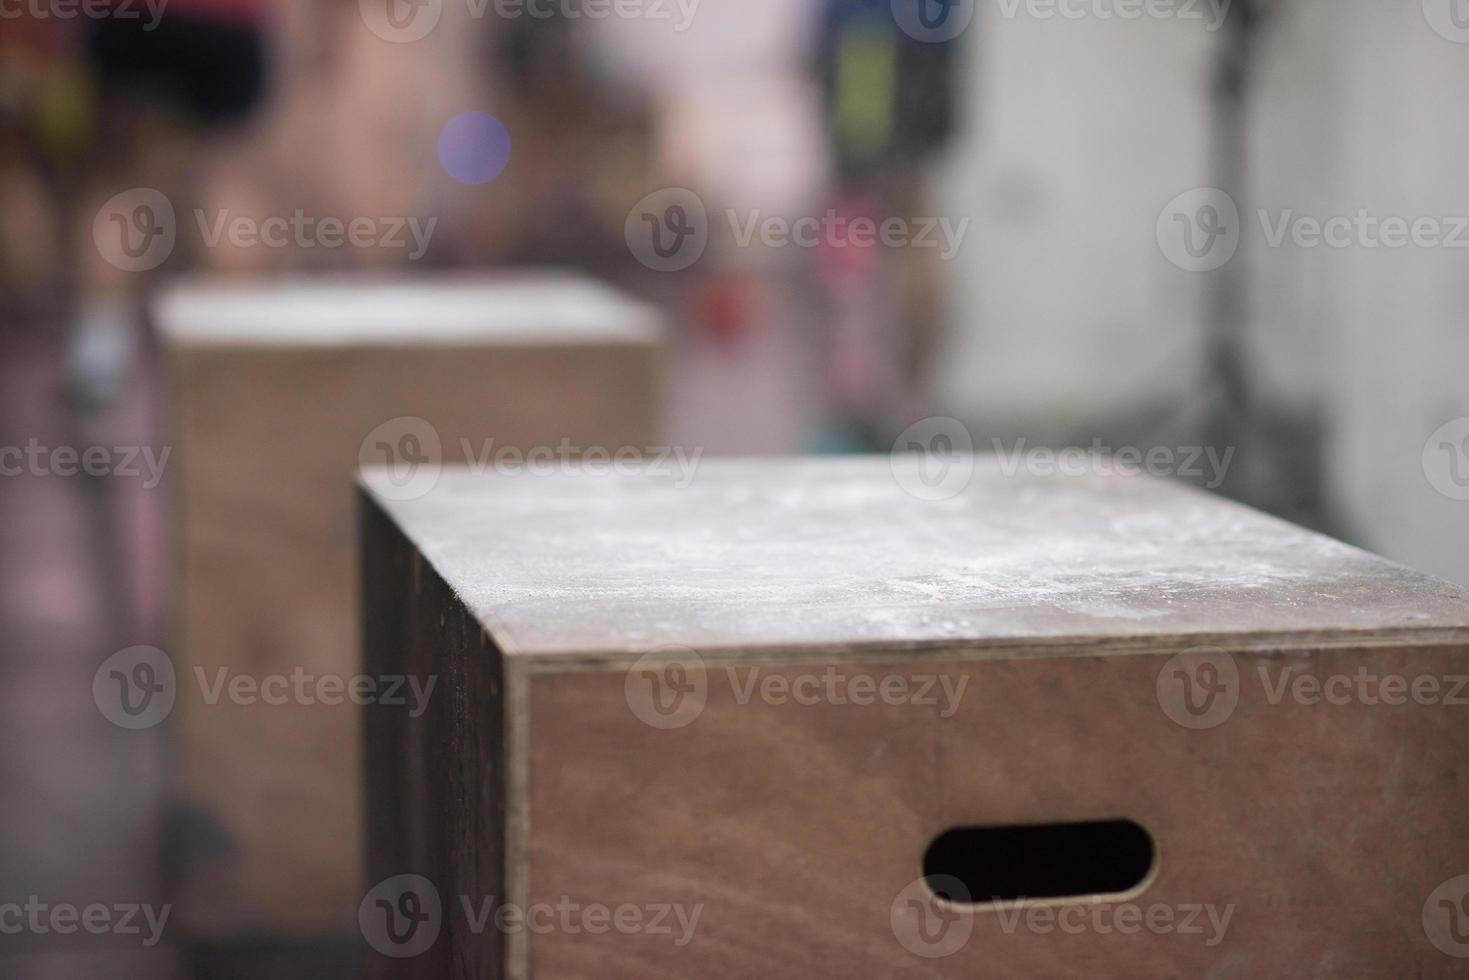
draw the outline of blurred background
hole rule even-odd
[[[554,264],[583,268],[665,308],[672,330],[666,437],[715,454],[886,452],[917,422],[1034,466],[1045,448],[1132,455],[1144,468],[1209,488],[1469,586],[1469,200],[1460,170],[1469,124],[1451,94],[1469,81],[1469,4],[1456,0],[369,0],[0,0],[0,448],[0,701],[0,901],[167,902],[173,838],[168,731],[129,733],[107,723],[87,696],[98,664],[124,646],[166,642],[168,482],[58,474],[23,454],[27,447],[168,447],[167,407],[147,299],[174,277],[203,271],[245,279],[352,269],[397,274]],[[351,975],[361,946],[348,928],[338,937],[194,944],[168,934],[151,948],[110,937],[0,935],[0,977]],[[327,243],[321,227],[267,245],[217,229],[295,216],[417,223],[426,240]],[[112,247],[161,220],[171,207],[166,249]]]

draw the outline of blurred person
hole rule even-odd
[[[889,0],[825,0],[817,33],[815,70],[825,96],[827,136],[837,183],[829,209],[846,222],[865,217],[880,225],[885,218],[915,219],[929,214],[925,165],[946,143],[953,129],[954,45],[917,41],[900,30]],[[937,318],[940,271],[931,250],[907,248],[892,251],[834,241],[823,243],[816,270],[833,307],[828,364],[828,399],[835,416],[827,450],[885,449],[897,422],[922,413],[921,383]]]
[[[0,17],[0,288],[6,292],[7,327],[17,326],[23,308],[36,318],[54,307],[66,291],[60,279],[59,243],[71,234],[60,204],[66,199],[62,184],[87,146],[91,125],[91,92],[76,33],[54,19]]]
[[[203,143],[246,122],[265,94],[268,60],[266,29],[271,0],[168,0],[155,6],[109,3],[110,15],[90,22],[83,51],[97,98],[92,148],[77,181],[93,193],[74,196],[91,205],[131,186],[146,186],[181,204],[195,198],[196,159]],[[93,209],[86,208],[74,218],[78,306],[73,312],[68,372],[74,399],[82,409],[103,406],[114,397],[139,339],[139,274],[112,267],[93,247]],[[130,237],[135,230],[123,223],[116,233]],[[146,221],[157,217],[140,210],[136,216]]]
[[[600,76],[595,52],[580,24],[562,13],[546,18],[506,20],[494,53],[495,71],[503,86],[506,123],[516,135],[517,169],[506,177],[520,210],[503,223],[501,258],[516,263],[573,263],[614,275],[626,253],[623,228],[627,198],[641,195],[637,189],[652,166],[652,109],[646,94]]]

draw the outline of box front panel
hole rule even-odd
[[[537,673],[529,682],[527,840],[529,894],[511,898],[525,905],[530,974],[537,976],[1087,976],[1105,977],[1462,976],[1469,947],[1469,866],[1469,783],[1458,772],[1469,749],[1469,650],[1442,647],[1321,650],[1308,656],[1221,651],[929,662],[746,666],[682,655],[613,672]],[[953,828],[1051,827],[1131,820],[1152,836],[1156,861],[1135,872],[1137,888],[1027,902],[1055,880],[1055,852],[936,856],[929,845]],[[1095,882],[1116,855],[1101,837],[1097,847],[1074,854],[1075,882]],[[935,901],[924,871],[957,881],[972,892],[960,906]],[[1003,896],[989,895],[999,859],[1012,867]]]

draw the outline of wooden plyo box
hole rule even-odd
[[[447,473],[430,495],[404,503],[387,497],[382,472],[362,473],[367,657],[372,671],[439,679],[423,716],[374,705],[368,716],[370,888],[358,916],[381,976],[433,977],[1395,977],[1463,977],[1469,945],[1469,686],[1469,600],[1458,589],[1199,491],[1148,478],[1004,475],[995,459],[977,458],[961,492],[929,501],[920,460],[708,461],[690,484],[669,471],[617,476]]]
[[[208,281],[182,284],[162,297],[156,311],[170,374],[179,590],[175,637],[178,683],[176,719],[184,812],[181,891],[174,919],[201,937],[353,930],[363,886],[361,700],[392,694],[381,680],[370,691],[361,681],[353,472],[364,464],[392,463],[392,493],[406,498],[431,486],[442,463],[488,465],[512,451],[554,460],[570,450],[630,451],[659,441],[662,330],[657,313],[588,278],[551,272],[510,272],[469,278],[289,280],[235,285]]]

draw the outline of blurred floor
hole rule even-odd
[[[157,579],[143,570],[157,568],[161,545],[157,540],[159,500],[127,481],[33,474],[0,477],[0,751],[0,905],[38,900],[49,905],[164,905],[160,852],[166,748],[161,731],[127,732],[104,720],[92,698],[92,674],[108,655],[129,645],[156,642]],[[144,393],[131,390],[113,411],[80,426],[66,409],[61,336],[57,332],[0,330],[0,446],[26,446],[34,437],[42,446],[141,445],[147,436]],[[178,959],[165,942],[145,950],[139,936],[0,935],[0,975],[50,978],[90,976],[167,978],[178,975]],[[125,564],[112,563],[119,547],[132,552]]]

